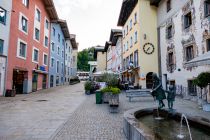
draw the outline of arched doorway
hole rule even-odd
[[[149,72],[146,76],[146,88],[148,89],[152,89],[153,83],[153,81],[152,76],[153,72]]]

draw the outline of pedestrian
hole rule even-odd
[[[165,92],[167,92],[167,94],[168,108],[172,110],[173,110],[173,103],[175,100],[175,90],[174,85],[169,85],[169,90]]]

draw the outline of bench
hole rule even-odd
[[[130,98],[129,99],[129,102],[131,102],[131,99],[135,97],[151,97],[152,96],[149,89],[141,89],[137,90],[126,90],[126,97]]]
[[[117,113],[118,111],[119,104],[119,100],[115,99],[110,99],[109,102],[110,111],[109,109],[110,113]]]

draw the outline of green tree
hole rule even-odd
[[[199,74],[197,78],[193,80],[193,84],[196,85],[201,88],[201,99],[202,97],[202,89],[208,86],[209,83],[210,85],[210,73],[208,72],[204,72],[200,74]]]
[[[91,57],[89,54],[94,54],[94,49],[93,47],[91,48],[85,49],[79,52],[78,53],[78,57],[77,66],[79,71],[89,71],[90,67],[88,63],[88,61],[92,61],[94,60],[92,55]]]

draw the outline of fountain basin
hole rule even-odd
[[[170,140],[178,139],[177,137],[179,134],[180,122],[182,114],[178,112],[171,112],[167,110],[159,110],[159,115],[165,119],[163,120],[156,120],[153,118],[157,117],[156,109],[152,108],[148,108],[150,109],[133,109],[128,111],[124,113],[124,124],[123,129],[126,136],[128,140],[160,140],[165,139]],[[192,117],[187,116],[190,126],[192,130],[192,139],[198,140],[201,139],[210,139],[210,120],[206,118]],[[187,130],[186,125],[182,128],[185,130],[183,133],[187,133]],[[188,139],[188,138],[187,134],[184,139]],[[168,138],[168,134],[173,137]],[[174,128],[171,127],[174,126]]]

